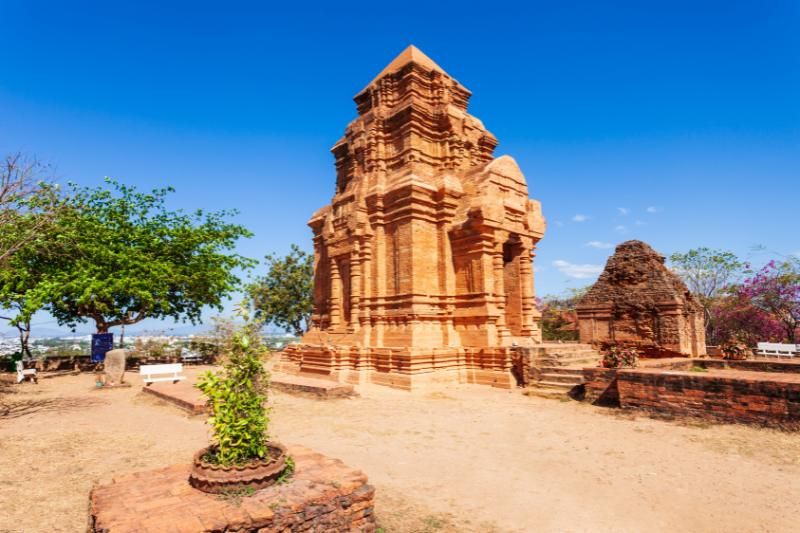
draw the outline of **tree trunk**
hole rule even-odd
[[[101,334],[108,333],[109,327],[108,323],[104,320],[101,318],[94,317],[94,318],[96,325],[96,332],[97,334]]]
[[[22,325],[17,325],[19,333],[21,349],[24,358],[31,359],[32,355],[29,348],[30,326],[30,321],[27,321],[24,326]]]

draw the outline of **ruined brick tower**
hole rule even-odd
[[[336,164],[336,189],[331,204],[314,213],[309,222],[314,235],[315,267],[314,311],[311,331],[284,352],[299,371],[352,382],[375,382],[405,389],[430,380],[453,380],[509,387],[514,382],[509,371],[511,345],[541,342],[534,299],[532,263],[536,243],[542,238],[545,226],[539,202],[529,199],[525,177],[511,156],[492,157],[498,140],[466,111],[471,93],[418,49],[410,45],[355,97],[358,115],[332,149]]]
[[[633,240],[618,245],[599,278],[577,305],[577,312],[581,342],[594,344],[615,343],[635,345],[647,356],[701,356],[706,355],[703,310],[681,279],[666,267],[664,258],[644,242]]]

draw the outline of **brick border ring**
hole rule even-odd
[[[209,493],[218,494],[232,490],[250,488],[257,490],[273,485],[278,479],[286,467],[287,450],[282,444],[270,441],[267,445],[268,453],[268,458],[252,460],[242,465],[223,466],[210,463],[202,459],[205,454],[212,450],[213,446],[206,447],[195,453],[189,478],[190,485],[198,490]]]

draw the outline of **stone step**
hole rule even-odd
[[[572,389],[577,384],[573,383],[567,383],[556,381],[544,380],[540,380],[533,383],[536,388],[548,388],[564,390],[568,391]]]
[[[562,358],[558,359],[554,358],[540,359],[533,362],[536,363],[540,366],[573,366],[577,367],[590,366],[596,366],[600,358],[599,357],[588,357]]]
[[[540,381],[549,382],[553,382],[576,385],[583,383],[583,378],[582,374],[549,373],[542,373]]]
[[[527,396],[532,396],[550,399],[557,399],[562,400],[569,399],[568,390],[566,389],[565,389],[531,387],[524,389],[523,394]]]
[[[598,353],[592,349],[559,349],[557,350],[543,350],[538,352],[537,355],[540,356],[557,355],[557,356],[577,354],[593,354]]]
[[[541,374],[548,374],[546,373],[555,374],[582,375],[582,366],[542,366],[537,368]]]

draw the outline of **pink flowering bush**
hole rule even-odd
[[[734,295],[719,298],[711,309],[713,329],[713,337],[709,339],[712,344],[722,345],[732,341],[743,342],[750,346],[754,346],[758,342],[781,342],[785,336],[784,328],[780,322],[771,315],[758,308],[754,307],[749,300],[738,292],[738,287]]]
[[[744,281],[738,288],[738,296],[747,301],[754,308],[770,316],[772,320],[780,324],[783,331],[782,338],[790,343],[797,343],[797,331],[800,326],[800,260],[788,260],[779,263],[773,260]]]

